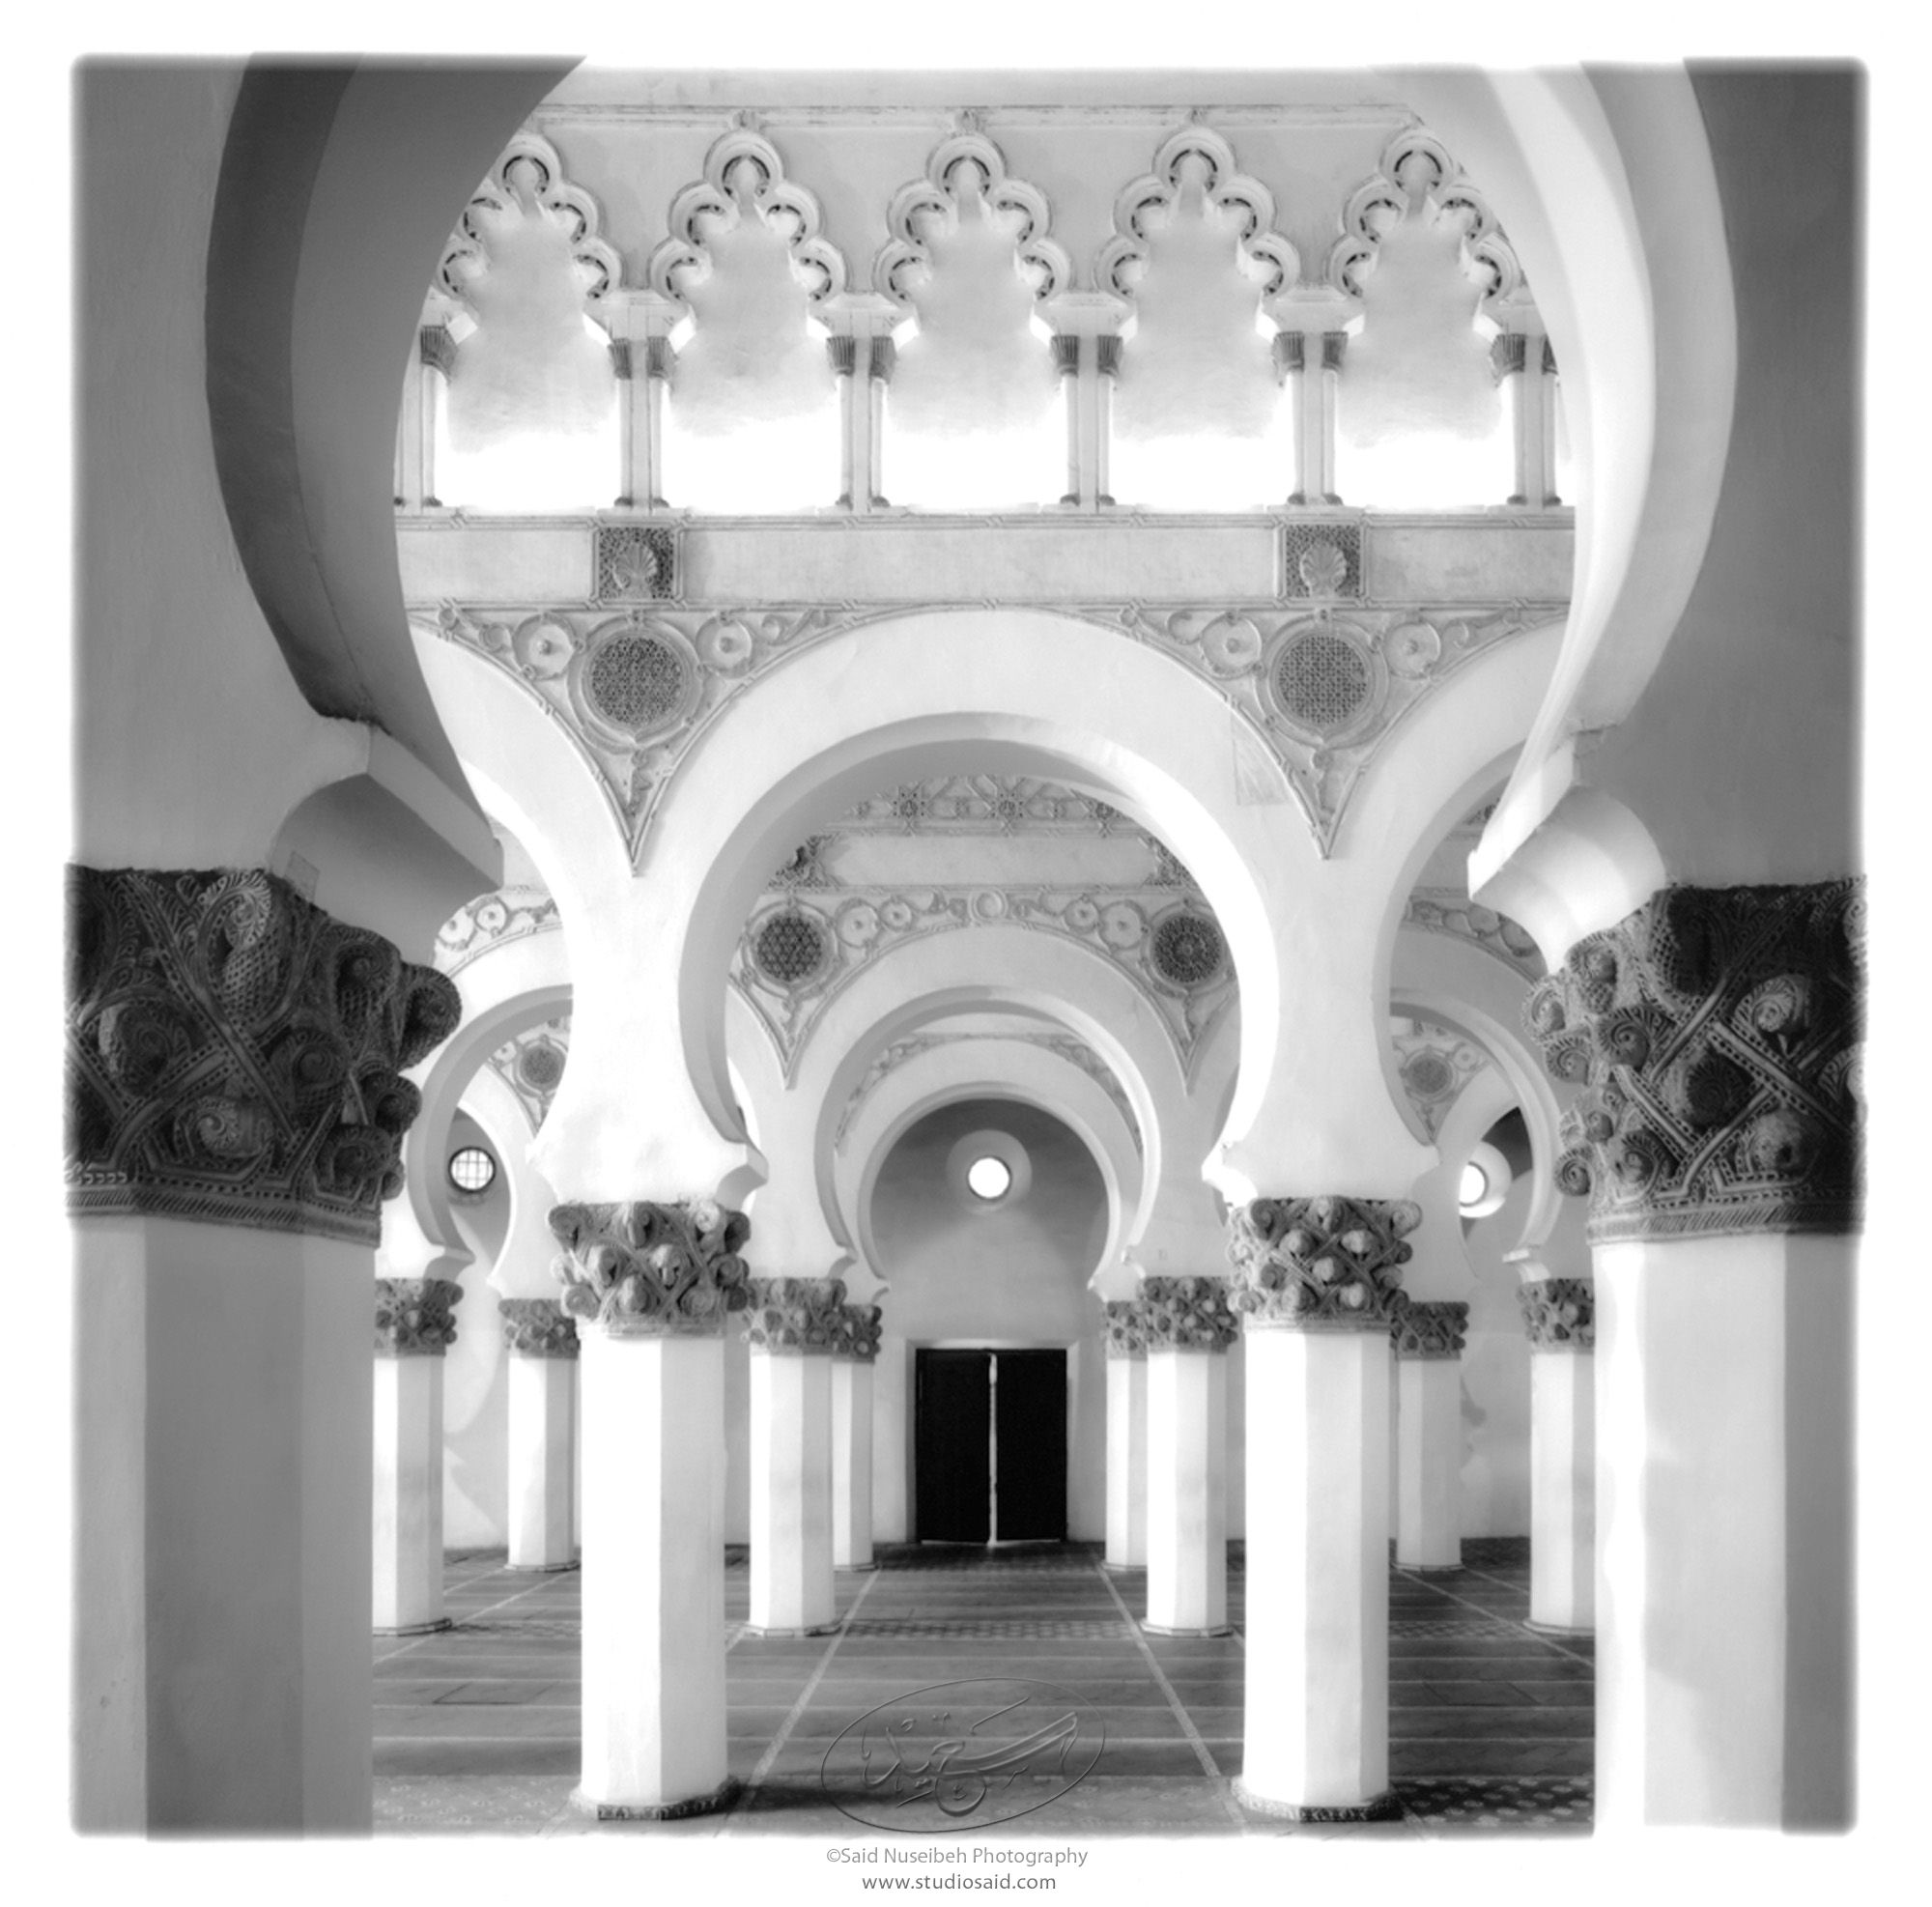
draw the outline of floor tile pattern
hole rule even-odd
[[[676,1823],[590,1825],[568,1802],[579,1771],[581,1575],[508,1571],[500,1551],[452,1554],[445,1569],[449,1629],[419,1637],[376,1638],[376,1832],[413,1835],[873,1835],[853,1748],[863,1718],[939,1686],[1016,1677],[1050,1687],[1062,1714],[1078,1712],[1093,1766],[1083,1779],[991,1831],[1001,1836],[1293,1834],[1371,1837],[1587,1833],[1591,1814],[1593,1663],[1590,1638],[1542,1636],[1526,1628],[1528,1548],[1520,1539],[1466,1540],[1462,1570],[1426,1575],[1390,1570],[1390,1759],[1403,1817],[1394,1823],[1303,1826],[1243,1813],[1231,1785],[1240,1767],[1247,1579],[1237,1547],[1231,1553],[1228,1637],[1173,1638],[1144,1632],[1145,1573],[1103,1571],[1094,1545],[882,1549],[877,1571],[838,1573],[838,1631],[808,1637],[762,1637],[746,1630],[750,1579],[744,1550],[727,1551],[725,1578],[729,1771],[747,1785],[731,1809]]]

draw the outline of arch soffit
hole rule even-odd
[[[1096,1081],[1065,1058],[1021,1041],[978,1037],[963,1039],[909,1057],[869,1097],[851,1130],[847,1165],[838,1171],[832,1190],[838,1220],[857,1242],[865,1263],[884,1277],[870,1221],[872,1194],[884,1164],[900,1138],[924,1116],[951,1104],[982,1097],[1011,1100],[1034,1107],[1066,1125],[1094,1157],[1108,1194],[1109,1223],[1101,1264],[1113,1263],[1133,1232],[1146,1192],[1143,1164],[1120,1111]]]

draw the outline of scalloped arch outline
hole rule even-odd
[[[598,235],[602,215],[591,194],[567,181],[559,154],[548,140],[526,128],[512,138],[466,206],[439,262],[434,285],[473,313],[465,284],[478,270],[487,269],[489,243],[475,216],[480,209],[502,213],[521,195],[512,175],[524,168],[536,176],[529,194],[543,213],[563,224],[569,237],[573,264],[584,277],[583,302],[593,304],[619,288],[623,277],[620,255]]]
[[[650,288],[682,305],[687,303],[685,287],[709,275],[711,265],[708,244],[697,226],[707,216],[735,226],[743,213],[732,180],[741,167],[750,166],[757,177],[749,200],[787,243],[792,272],[814,305],[845,290],[848,270],[841,251],[819,234],[823,217],[815,194],[787,179],[781,155],[771,141],[751,128],[739,127],[720,136],[707,151],[701,179],[683,188],[673,199],[668,217],[669,236],[653,250],[646,270]]]
[[[1237,248],[1243,271],[1262,282],[1263,297],[1275,297],[1297,280],[1301,264],[1293,243],[1273,230],[1276,210],[1272,193],[1261,181],[1238,171],[1231,144],[1204,126],[1190,126],[1170,136],[1156,152],[1152,169],[1126,186],[1117,197],[1114,213],[1115,236],[1103,246],[1096,260],[1095,282],[1103,290],[1130,299],[1151,249],[1143,221],[1149,211],[1172,206],[1179,194],[1181,165],[1190,157],[1203,158],[1208,168],[1207,196],[1217,209],[1236,212],[1242,220]]]
[[[1072,267],[1066,252],[1048,236],[1052,213],[1044,192],[1008,173],[1004,155],[993,141],[978,131],[961,131],[942,140],[928,157],[924,177],[900,187],[889,207],[888,225],[895,237],[876,255],[872,275],[874,289],[903,307],[912,304],[905,281],[911,272],[930,262],[928,248],[919,236],[915,222],[923,213],[942,214],[959,202],[952,177],[961,165],[978,170],[980,195],[995,213],[1018,213],[1023,223],[1014,240],[1018,265],[1037,303],[1071,287]]]

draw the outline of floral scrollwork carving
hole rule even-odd
[[[682,1203],[563,1204],[550,1212],[550,1229],[565,1248],[553,1267],[562,1286],[561,1307],[583,1326],[591,1324],[610,1336],[722,1336],[727,1312],[743,1310],[749,1301],[749,1270],[739,1251],[752,1231],[746,1214],[704,1200]]]
[[[1411,1201],[1324,1196],[1256,1200],[1234,1210],[1230,1220],[1229,1258],[1236,1272],[1232,1303],[1249,1328],[1321,1329],[1395,1327],[1411,1303],[1399,1287],[1400,1268],[1413,1254],[1404,1238],[1421,1223],[1421,1210]]]
[[[457,1337],[452,1310],[465,1295],[457,1281],[431,1277],[418,1279],[375,1279],[375,1352],[383,1355],[442,1355]]]
[[[1519,1286],[1519,1299],[1526,1334],[1533,1352],[1589,1352],[1594,1350],[1594,1285],[1591,1279],[1554,1277],[1525,1282]]]
[[[844,1335],[845,1286],[839,1278],[752,1278],[745,1337],[753,1349],[778,1354],[831,1353],[839,1348]]]
[[[401,1144],[420,1106],[418,1090],[400,1075],[450,1036],[462,1015],[459,992],[445,976],[406,961],[386,939],[336,920],[263,870],[108,871],[73,867],[68,875],[67,1168],[70,1209],[78,1215],[149,1213],[376,1243],[380,1240],[380,1204],[402,1188]]]
[[[842,1303],[834,1315],[831,1350],[834,1355],[865,1362],[874,1361],[879,1353],[882,1331],[882,1308],[876,1304]]]
[[[576,1359],[581,1348],[576,1323],[556,1299],[502,1298],[498,1304],[504,1348],[512,1353],[535,1357]]]
[[[1134,1300],[1104,1300],[1106,1354],[1110,1357],[1144,1358],[1148,1348],[1148,1328],[1142,1304]]]
[[[1523,1011],[1552,1075],[1582,1089],[1565,1120],[1557,1177],[1563,1191],[1590,1195],[1592,1241],[1765,1232],[1854,1231],[1861,1219],[1859,1067],[1863,963],[1863,882],[1850,879],[1814,885],[1663,890],[1614,926],[1579,940],[1561,968],[1534,987]]]
[[[1464,1347],[1469,1306],[1465,1301],[1410,1300],[1391,1329],[1391,1342],[1398,1359],[1453,1359],[1461,1356]]]
[[[1230,1306],[1228,1281],[1212,1276],[1143,1277],[1139,1309],[1148,1352],[1190,1351],[1223,1351],[1235,1341],[1240,1325]]]

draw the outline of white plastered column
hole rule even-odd
[[[1148,1396],[1149,1365],[1146,1343],[1134,1302],[1116,1300],[1109,1303],[1106,1363],[1107,1411],[1105,1567],[1116,1571],[1148,1566]]]
[[[1147,1324],[1147,1600],[1145,1627],[1154,1634],[1208,1637],[1227,1633],[1227,1350],[1236,1327],[1226,1302],[1224,1280],[1202,1277],[1144,1279],[1141,1305]]]
[[[1523,1283],[1518,1288],[1531,1354],[1531,1572],[1529,1619],[1532,1626],[1555,1633],[1587,1634],[1595,1627],[1597,1554],[1595,1451],[1596,1419],[1593,1281],[1548,1276],[1538,1260],[1522,1261]]]
[[[507,1567],[519,1570],[553,1571],[571,1568],[576,1560],[573,1517],[579,1341],[575,1324],[554,1300],[504,1299],[499,1304],[508,1369]]]
[[[1396,1560],[1399,1567],[1423,1571],[1459,1569],[1462,1559],[1462,1473],[1463,1457],[1461,1357],[1469,1306],[1463,1302],[1422,1301],[1410,1305],[1392,1333],[1396,1382]]]
[[[1597,1821],[1600,1833],[1671,1824],[1831,1829],[1848,1824],[1852,1808],[1854,1239],[1841,1236],[1758,1235],[1598,1245],[1596,1260],[1599,1523]]]
[[[837,1279],[754,1279],[750,1323],[750,1629],[763,1636],[800,1636],[823,1632],[837,1625],[833,1527],[832,1353],[845,1290]]]
[[[1394,1271],[1409,1255],[1401,1238],[1420,1221],[1420,1209],[1406,1201],[1316,1198],[1258,1201],[1237,1210],[1232,1222],[1235,1293],[1247,1345],[1248,1581],[1242,1772],[1235,1787],[1240,1801],[1263,1813],[1303,1820],[1378,1819],[1398,1811],[1388,1781],[1388,1536]]]
[[[412,1635],[448,1627],[442,1599],[443,1495],[443,1354],[455,1334],[449,1312],[463,1294],[453,1280],[426,1278],[376,1280],[376,1339],[373,1427],[372,1557],[372,1627],[378,1635]]]
[[[834,1569],[870,1570],[876,1567],[873,1555],[873,1371],[880,1348],[882,1313],[877,1305],[848,1304],[840,1306],[839,1329],[834,1344],[831,1376],[832,1555]]]

